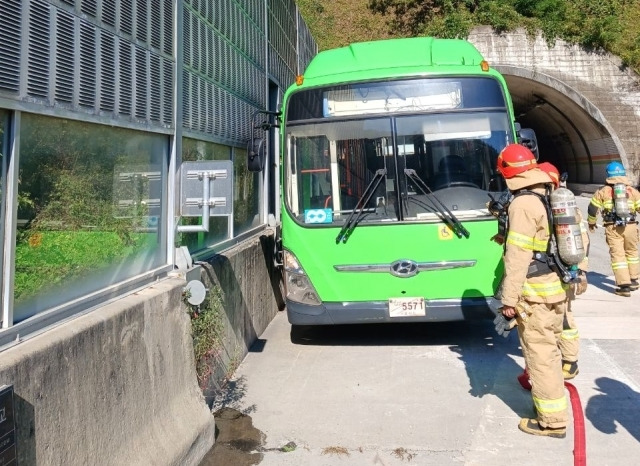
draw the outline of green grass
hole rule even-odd
[[[127,257],[135,255],[139,251],[156,247],[157,234],[130,234],[125,241],[116,232],[94,231],[36,231],[19,239],[16,248],[16,261],[14,287],[14,295],[17,302],[21,298],[27,298],[47,289],[51,289],[61,282],[85,276],[102,268],[118,263]]]
[[[223,345],[224,323],[223,295],[221,289],[216,286],[208,291],[207,298],[200,307],[189,305],[189,314],[191,318],[194,353],[194,357],[199,384],[203,389],[212,372],[216,359],[222,350]]]

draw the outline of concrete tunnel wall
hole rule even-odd
[[[533,128],[538,136],[541,158],[557,165],[561,171],[569,171],[569,182],[585,184],[601,184],[605,177],[604,168],[610,161],[619,160],[624,164],[631,180],[637,184],[640,178],[640,76],[622,65],[621,60],[614,55],[586,50],[559,40],[550,47],[540,34],[532,39],[524,30],[498,35],[489,27],[480,27],[473,30],[468,38],[494,67],[505,76],[513,100],[515,113],[522,126]]]
[[[215,421],[209,406],[229,374],[244,357],[249,349],[280,309],[277,299],[279,289],[278,276],[273,273],[273,231],[268,230],[187,271],[176,271],[176,276],[164,279],[149,287],[71,319],[0,352],[0,385],[13,385],[18,461],[19,465],[100,465],[129,466],[168,465],[183,466],[198,465],[215,441]],[[214,358],[207,361],[213,367],[202,386],[198,385],[190,320],[183,294],[188,279],[202,279],[210,289],[218,287],[223,298],[220,315],[223,334]]]

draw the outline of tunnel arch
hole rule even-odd
[[[516,119],[523,127],[533,128],[538,136],[541,160],[550,162],[557,166],[561,172],[567,171],[571,182],[583,184],[594,184],[604,181],[603,173],[598,173],[598,168],[612,160],[621,159],[626,167],[630,165],[624,148],[614,129],[599,109],[582,94],[565,83],[549,75],[537,71],[510,65],[496,65],[495,68],[505,77],[513,102]]]
[[[640,76],[624,65],[619,58],[611,54],[587,49],[559,40],[550,45],[541,35],[531,36],[523,29],[501,34],[495,33],[491,27],[481,26],[472,31],[467,40],[475,45],[492,67],[504,74],[513,101],[516,119],[522,126],[534,129],[538,137],[542,160],[550,161],[569,174],[569,183],[596,186],[604,182],[606,165],[611,161],[621,161],[627,169],[627,173],[634,184],[640,181]]]

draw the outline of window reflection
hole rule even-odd
[[[0,108],[0,225],[4,225],[5,219],[5,190],[4,188],[6,184],[6,168],[7,158],[4,156],[7,148],[7,136],[6,132],[8,113]],[[3,272],[4,268],[1,259],[0,261],[0,283],[3,283]],[[4,227],[0,229],[0,244],[4,244]],[[2,312],[0,310],[0,317],[2,316]]]
[[[246,162],[247,158],[247,153],[245,149],[241,149],[235,148],[234,154],[234,234],[238,235],[260,225],[260,206],[259,202],[260,178],[263,172],[252,172],[248,171]]]
[[[209,222],[209,232],[185,233],[179,233],[177,243],[181,246],[187,246],[191,252],[201,250],[221,241],[228,239],[229,221],[227,216],[211,216]],[[183,138],[182,143],[182,162],[199,161],[222,160],[230,160],[231,156],[231,147],[210,142],[197,140],[188,138]],[[181,225],[200,225],[202,220],[200,217],[183,217],[181,220]]]
[[[14,321],[18,322],[36,313],[140,274],[166,263],[165,237],[161,229],[166,195],[166,166],[168,143],[166,137],[130,130],[24,113],[22,120],[18,196],[18,215],[14,293]]]

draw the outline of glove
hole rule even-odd
[[[494,320],[495,329],[498,334],[506,338],[511,330],[517,325],[517,320],[514,318],[507,320],[502,314],[498,314]]]
[[[596,224],[588,224],[588,227],[590,232],[594,232],[596,230],[597,226]]]
[[[587,289],[588,281],[587,283],[587,278],[585,274],[581,274],[578,278],[578,282],[574,285],[574,289],[575,295],[579,295],[584,293]]]
[[[504,243],[504,236],[500,234],[497,234],[490,238],[490,240],[495,242],[499,245],[503,245]]]

